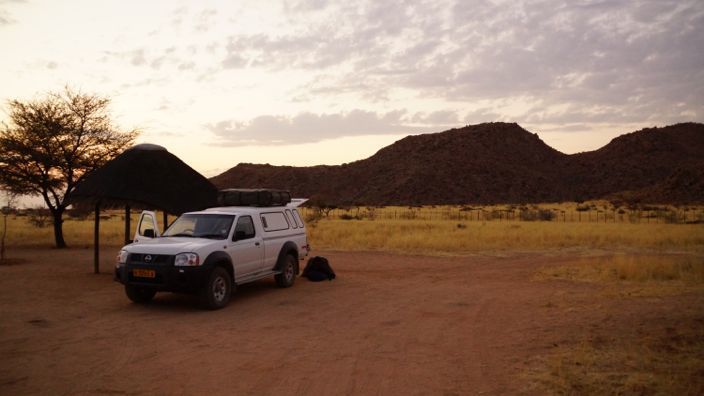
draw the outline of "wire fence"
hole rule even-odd
[[[586,208],[564,209],[538,208],[512,208],[508,209],[486,208],[452,207],[366,207],[362,206],[347,208],[302,208],[303,215],[309,218],[321,218],[347,220],[423,220],[432,221],[437,220],[465,222],[472,221],[540,221],[574,223],[642,223],[695,224],[704,223],[704,207],[670,208],[639,208],[635,209],[621,208]]]

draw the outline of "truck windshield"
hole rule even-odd
[[[235,217],[234,215],[206,214],[185,214],[176,219],[161,236],[166,237],[187,237],[198,238],[221,239],[227,239]]]

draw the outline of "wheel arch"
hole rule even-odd
[[[230,256],[226,252],[222,251],[217,251],[209,254],[203,263],[203,266],[211,268],[218,267],[223,267],[229,273],[234,285],[235,278],[234,273],[234,269],[232,261]]]
[[[297,276],[299,273],[299,265],[298,246],[292,241],[288,241],[284,243],[278,255],[275,270],[280,270],[280,268],[286,255],[290,254],[296,259],[295,270]]]

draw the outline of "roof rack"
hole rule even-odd
[[[266,207],[285,206],[292,202],[291,196],[289,191],[270,189],[233,189],[222,189],[218,193],[217,201],[220,206],[239,206]]]

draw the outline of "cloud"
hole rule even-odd
[[[446,110],[439,110],[441,111],[427,112],[420,112],[415,114],[411,119],[414,123],[418,123],[428,125],[444,125],[451,126],[458,125],[460,122],[458,115],[456,111]]]
[[[139,50],[132,51],[131,54],[131,58],[130,63],[134,66],[140,66],[145,64],[146,63],[145,54],[145,50],[143,49],[137,49]]]
[[[432,129],[408,125],[404,111],[393,111],[385,113],[378,113],[356,109],[350,112],[335,114],[324,114],[302,113],[292,116],[263,115],[246,122],[224,121],[209,125],[208,128],[222,140],[218,144],[235,145],[285,144],[308,143],[345,136],[353,136],[383,134],[414,133],[426,132]]]
[[[290,1],[284,1],[284,7],[287,12],[303,12],[319,10],[324,9],[330,4],[330,0],[294,0]]]
[[[11,13],[4,9],[4,5],[16,4],[23,3],[27,2],[24,0],[0,0],[0,26],[10,25],[18,22],[13,18]]]
[[[155,48],[142,48],[126,51],[103,51],[104,56],[100,60],[105,63],[115,59],[124,62],[128,62],[131,66],[138,67],[147,67],[156,72],[167,68],[179,72],[193,71],[197,68],[197,64],[193,60],[192,51],[194,50],[190,47],[180,47],[170,46],[163,49]]]
[[[356,2],[348,4],[342,2],[301,1],[287,3],[288,18],[292,25],[303,27],[291,33],[274,35],[264,33],[230,36],[226,48],[227,53],[222,64],[225,68],[249,67],[261,67],[271,70],[294,68],[316,70],[351,64],[356,71],[378,69],[392,53],[415,42],[414,38],[427,34],[433,34],[435,30],[431,24],[426,24],[422,14],[438,8],[429,2],[408,6],[387,2]],[[379,70],[384,73],[389,71]]]
[[[185,70],[191,70],[195,68],[195,63],[190,61],[188,62],[184,62],[179,64],[178,66],[178,70],[184,71]]]
[[[10,15],[9,13],[1,9],[0,10],[0,26],[7,25],[9,25],[16,22]]]
[[[260,68],[270,72],[298,69],[310,72],[315,77],[301,84],[294,96],[320,95],[332,97],[353,94],[366,100],[386,102],[394,90],[412,91],[419,97],[462,103],[510,98],[532,98],[546,109],[568,105],[569,111],[552,111],[539,115],[526,113],[524,117],[543,122],[556,122],[574,117],[576,122],[649,120],[655,122],[677,121],[695,115],[700,119],[704,114],[704,49],[704,3],[698,0],[672,1],[525,1],[497,2],[436,0],[407,3],[368,1],[348,3],[309,0],[288,2],[285,8],[289,22],[297,28],[287,33],[235,35],[228,37],[222,64],[223,68]],[[685,110],[677,103],[685,103]]]

